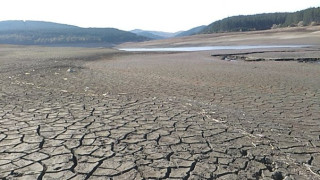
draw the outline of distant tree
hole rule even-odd
[[[49,45],[58,44],[80,44],[84,45],[87,43],[98,43],[117,44],[130,41],[132,42],[149,40],[148,38],[134,34],[134,33],[123,31],[117,29],[111,28],[83,28],[55,23],[30,21],[22,22],[24,21],[4,21],[0,23],[0,43],[9,44]]]
[[[311,23],[316,24],[320,23],[320,7],[316,8],[311,8],[293,13],[274,13],[262,14],[242,16],[236,16],[230,17],[214,22],[203,29],[200,33],[228,32],[237,31],[265,30],[277,27],[300,26],[311,25]]]

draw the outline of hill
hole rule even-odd
[[[136,30],[129,31],[131,32],[141,36],[143,36],[153,39],[163,39],[175,37],[178,34],[182,32],[180,31],[172,33],[170,32],[154,31],[143,30],[139,29],[134,29]]]
[[[67,29],[74,28],[72,29],[79,28],[80,27],[70,25],[55,23],[51,22],[37,21],[30,21],[14,20],[10,20],[8,21],[1,21],[0,24],[0,31],[11,30],[32,30],[51,29]]]
[[[194,35],[202,31],[206,26],[202,25],[204,26],[199,26],[186,31],[184,31],[176,35],[175,37],[180,37]]]
[[[75,26],[55,23],[38,21],[0,21],[0,43],[3,44],[35,45],[53,45],[76,46],[111,46],[122,43],[127,42],[139,42],[149,40],[149,38],[137,35],[133,33],[120,30],[113,28],[82,28]]]
[[[231,32],[242,31],[261,30],[265,30],[273,28],[285,27],[292,26],[302,26],[320,24],[320,7],[316,8],[310,8],[305,10],[299,11],[292,13],[271,13],[263,14],[249,15],[243,16],[245,15],[229,17],[218,21],[216,21],[209,25],[199,32],[201,34],[205,34],[219,32]]]
[[[137,35],[147,37],[151,39],[164,39],[165,37],[158,35],[153,31],[148,31],[137,29],[130,31],[131,32],[137,34]]]

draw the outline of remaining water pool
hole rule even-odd
[[[248,45],[246,46],[209,46],[189,47],[178,47],[158,48],[120,48],[119,50],[134,52],[184,52],[199,51],[218,50],[234,50],[251,49],[270,48],[294,48],[307,47],[307,45]]]

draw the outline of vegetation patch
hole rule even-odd
[[[244,31],[261,30],[265,30],[273,28],[302,26],[311,25],[316,25],[320,24],[320,7],[316,8],[311,8],[304,10],[292,13],[267,13],[263,14],[251,15],[243,16],[245,15],[229,17],[218,21],[216,21],[209,25],[200,32],[200,34],[207,34],[219,32],[231,32]]]

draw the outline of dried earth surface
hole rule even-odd
[[[0,45],[0,179],[276,179],[320,179],[320,63],[299,63],[295,61],[273,61],[251,62],[240,60],[223,61],[220,57],[210,56],[214,54],[246,53],[255,58],[265,57],[320,57],[319,46],[314,46],[306,48],[274,50],[258,50],[266,52],[252,55],[253,50],[230,51],[175,52],[123,52],[110,49],[56,48],[14,46]],[[307,37],[304,43],[310,43]]]

